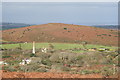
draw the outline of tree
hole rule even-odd
[[[83,41],[82,44],[84,48],[85,50],[86,48],[87,42],[85,41]]]

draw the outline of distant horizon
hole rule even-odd
[[[20,23],[16,22],[18,23],[14,22],[0,22],[1,23],[11,23],[15,24],[13,23],[18,24],[22,24],[35,25],[39,25],[46,24],[50,24],[48,23],[35,24],[24,23]],[[105,25],[119,25],[117,24],[92,24],[94,25],[84,25],[86,26],[96,26],[99,25],[97,26],[102,25],[100,26]],[[60,23],[61,24],[71,24],[73,23]],[[74,25],[83,25],[85,24],[72,24]],[[59,24],[59,23],[58,23],[58,24]]]

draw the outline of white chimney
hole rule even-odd
[[[32,53],[35,54],[35,42],[33,40],[33,48]]]

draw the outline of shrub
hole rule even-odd
[[[96,36],[100,36],[102,35],[98,35]]]
[[[54,46],[51,44],[49,44],[49,51],[50,53],[54,53],[55,49],[54,51]]]
[[[93,72],[89,70],[82,70],[81,69],[80,74],[91,74]]]
[[[53,53],[51,57],[50,58],[49,57],[50,61],[55,62],[59,62],[59,54],[57,53]]]
[[[42,59],[50,59],[48,58],[52,55],[48,53],[40,53],[40,55],[38,57]]]
[[[38,71],[36,70],[40,67],[39,66],[38,64],[33,64],[35,65],[25,65],[20,67],[19,70],[25,72],[31,72]]]
[[[7,56],[2,56],[2,58],[8,58],[12,56],[9,56],[5,55]]]
[[[42,59],[38,57],[34,57],[30,59],[32,60],[31,61],[30,64],[32,65],[36,64],[34,65],[37,65],[41,64],[41,61]]]
[[[82,45],[84,48],[84,49],[88,48],[85,46],[89,43],[87,41],[83,41],[82,44]]]
[[[56,70],[58,72],[64,72],[65,71],[66,72],[71,70],[71,68],[70,67],[62,66],[64,65],[60,63],[58,64],[53,64],[51,67],[51,69]]]
[[[98,70],[82,70],[78,73],[83,74],[91,74],[96,73],[94,74],[99,73],[102,71]]]
[[[18,60],[6,60],[7,63],[11,65],[15,65],[20,63],[22,61]]]
[[[30,57],[36,57],[36,55],[32,53],[31,55],[30,53]]]
[[[22,50],[22,48],[21,47],[17,47],[14,49]]]
[[[67,30],[67,28],[64,28],[64,30]]]
[[[47,72],[47,69],[43,67],[41,68],[39,68],[35,71],[40,72]]]
[[[8,70],[9,66],[5,66],[1,69],[5,70]]]
[[[42,60],[41,63],[45,65],[51,66],[52,64],[50,60],[48,59],[44,59],[46,60]]]
[[[113,68],[109,67],[103,67],[101,71],[101,72],[103,76],[104,77],[108,77],[112,75],[113,75],[114,71]]]
[[[54,46],[51,44],[49,44],[49,48],[52,49],[54,49]]]
[[[68,67],[64,67],[63,65],[62,70],[65,71],[69,71],[72,70]]]
[[[98,70],[93,70],[93,73],[100,73],[102,71]]]
[[[108,35],[106,34],[101,34],[104,35]]]
[[[84,55],[78,55],[80,56],[76,57],[76,60],[81,60],[86,56]]]
[[[18,70],[13,67],[15,66],[5,66],[4,65],[3,70],[8,70],[6,71],[14,72]]]
[[[21,54],[23,52],[21,50],[17,49],[9,49],[11,50],[7,50],[2,53],[5,55],[7,55],[12,54],[10,55],[15,54]]]

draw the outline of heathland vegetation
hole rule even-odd
[[[120,65],[117,63],[120,61],[118,57],[119,57],[118,44],[118,39],[119,35],[117,30],[111,30],[99,28],[94,27],[77,25],[67,24],[54,23],[50,23],[48,24],[38,25],[15,29],[3,30],[2,43],[1,42],[2,46],[1,45],[0,50],[2,53],[2,60],[0,61],[0,65],[3,65],[3,68],[2,68],[4,72],[29,72],[27,73],[34,72],[57,73],[78,74],[82,75],[91,74],[97,74],[102,76],[103,77],[116,77],[118,72],[118,68]],[[31,43],[34,41],[36,43]]]

